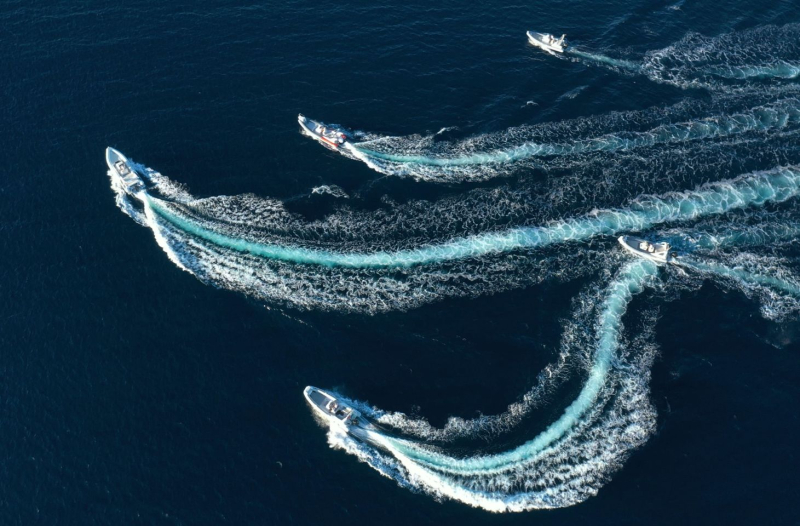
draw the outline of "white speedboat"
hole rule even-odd
[[[619,242],[625,250],[639,257],[645,258],[660,264],[669,263],[678,264],[678,256],[677,252],[673,251],[668,243],[664,242],[653,243],[644,239],[639,238],[632,236],[627,236],[623,235],[618,238]]]
[[[311,386],[307,386],[304,390],[304,396],[316,413],[319,416],[333,427],[346,432],[350,432],[358,428],[365,429],[374,427],[363,418],[360,412],[354,408],[348,405],[333,395],[321,389]]]
[[[308,118],[301,114],[298,114],[298,122],[305,134],[313,138],[325,146],[334,150],[338,150],[347,144],[348,137],[346,133],[339,128],[326,125]]]
[[[106,158],[107,164],[110,169],[117,177],[121,183],[123,188],[129,195],[135,195],[145,189],[144,181],[121,152],[111,147],[107,147],[106,152]]]
[[[566,50],[568,46],[565,40],[566,34],[557,39],[553,35],[546,33],[542,33],[531,31],[527,31],[527,35],[530,43],[547,51],[553,52],[562,53]]]

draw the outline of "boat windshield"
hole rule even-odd
[[[342,406],[337,400],[331,399],[324,406],[326,411],[339,420],[346,422],[352,417],[354,412],[353,409],[347,406]]]
[[[117,170],[120,175],[127,175],[130,171],[126,164],[121,160],[120,160],[115,163],[115,166]]]

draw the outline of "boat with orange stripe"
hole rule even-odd
[[[319,142],[325,146],[334,150],[338,150],[346,145],[348,140],[348,135],[341,128],[334,126],[326,125],[308,118],[301,114],[298,114],[298,121],[304,133]]]

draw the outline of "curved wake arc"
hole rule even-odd
[[[454,499],[495,512],[561,507],[579,502],[596,493],[608,473],[616,468],[624,457],[651,433],[654,423],[654,414],[647,404],[641,404],[643,384],[626,377],[629,372],[614,368],[620,357],[622,318],[632,297],[653,282],[659,268],[651,261],[637,260],[626,265],[607,289],[598,315],[593,356],[584,385],[578,396],[555,422],[533,439],[512,450],[499,454],[457,458],[429,448],[420,443],[371,432],[367,440],[392,454],[395,469],[402,472],[400,481],[422,489],[436,496]]]
[[[576,426],[597,400],[606,381],[619,345],[619,336],[621,329],[621,319],[633,295],[642,291],[647,281],[656,275],[657,265],[644,259],[627,264],[610,288],[602,309],[599,321],[597,348],[594,355],[594,362],[581,392],[560,418],[534,439],[511,451],[499,454],[463,459],[456,459],[416,447],[410,442],[386,438],[400,453],[414,461],[443,472],[454,474],[490,474],[502,472],[515,464],[532,459],[557,442]]]
[[[644,443],[655,428],[655,413],[648,400],[649,367],[652,359],[637,360],[624,343],[622,320],[633,297],[649,286],[660,286],[656,278],[659,268],[649,260],[635,259],[623,267],[603,293],[604,298],[598,304],[591,360],[581,392],[556,420],[534,438],[517,447],[501,453],[454,457],[440,447],[434,448],[422,441],[398,438],[380,431],[370,431],[366,436],[356,435],[363,443],[338,441],[329,434],[332,446],[345,448],[400,485],[423,490],[436,498],[452,499],[493,512],[517,512],[535,509],[571,506],[593,496],[634,449]],[[771,267],[772,273],[747,270],[740,265],[730,266],[717,261],[684,256],[681,266],[703,275],[730,280],[746,292],[763,287],[783,292],[800,300],[800,283],[793,277],[784,276],[780,268]],[[800,309],[797,300],[782,311],[769,296],[761,295],[767,304],[761,307],[769,318]],[[672,273],[669,281],[682,287],[693,286],[685,273]],[[381,415],[379,421],[384,418],[380,411],[366,408],[364,413]],[[776,231],[771,234],[784,235],[786,231]],[[757,259],[749,265],[765,261]],[[747,245],[752,238],[744,238]]]

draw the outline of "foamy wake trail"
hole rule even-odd
[[[707,37],[694,33],[688,34],[677,43],[661,50],[650,52],[646,55],[641,69],[650,79],[683,87],[697,87],[717,89],[734,88],[748,81],[759,79],[776,81],[796,79],[800,71],[800,24],[788,24],[783,26],[764,26],[745,31],[735,32],[715,37]]]
[[[372,432],[366,439],[392,455],[391,465],[401,483],[418,488],[438,498],[449,498],[491,511],[499,512],[570,506],[594,495],[634,448],[643,443],[654,428],[655,414],[647,399],[648,368],[654,351],[651,346],[629,352],[624,349],[622,334],[622,318],[632,297],[649,284],[654,284],[657,267],[651,262],[639,260],[626,264],[608,288],[596,316],[596,329],[590,361],[586,365],[586,379],[579,395],[556,421],[534,438],[517,447],[503,453],[462,457],[453,456],[417,441],[397,438],[380,432]],[[588,293],[582,300],[589,303],[597,300]]]
[[[581,241],[600,235],[611,235],[624,231],[641,231],[663,223],[692,220],[709,215],[716,215],[751,206],[760,206],[768,202],[781,202],[796,196],[800,188],[800,170],[795,167],[782,167],[770,171],[751,174],[728,181],[705,185],[693,191],[672,193],[661,197],[643,197],[629,204],[627,208],[599,210],[588,216],[554,222],[546,226],[516,228],[455,239],[445,243],[398,251],[356,252],[349,253],[317,248],[270,243],[266,235],[261,240],[251,235],[239,237],[233,222],[210,221],[193,213],[190,204],[179,205],[147,195],[144,200],[149,215],[158,217],[158,224],[167,224],[197,240],[208,242],[220,247],[270,260],[342,268],[400,268],[439,263],[513,251],[521,249],[540,248],[559,243]]]
[[[384,174],[437,182],[478,181],[508,174],[522,168],[550,168],[554,158],[583,156],[596,153],[607,154],[630,151],[656,146],[715,140],[749,133],[794,128],[800,123],[800,100],[790,96],[783,99],[727,113],[715,113],[706,117],[677,120],[694,109],[692,103],[682,103],[671,108],[623,113],[515,128],[454,142],[438,141],[437,135],[398,137],[376,137],[369,141],[350,144],[344,152],[347,157],[363,161],[371,168]]]
[[[768,248],[779,248],[800,238],[800,224],[790,219],[771,217],[767,214],[761,216],[755,213],[752,218],[756,224],[746,224],[698,225],[693,229],[674,229],[664,232],[661,237],[669,242],[673,247],[682,252],[709,251],[713,252],[719,249],[755,247]]]
[[[677,230],[660,234],[657,238],[668,240],[674,248],[683,253],[680,259],[682,268],[692,271],[704,279],[709,279],[722,286],[739,290],[749,297],[758,301],[763,316],[768,319],[777,320],[800,311],[800,281],[791,269],[794,265],[785,253],[797,250],[797,241],[800,237],[800,224],[795,220],[796,210],[785,210],[781,212],[763,212],[724,222],[720,218],[711,225],[700,222],[692,229]],[[757,250],[749,253],[747,249]]]
[[[715,37],[706,37],[696,33],[690,33],[674,44],[662,49],[648,52],[642,60],[615,58],[596,52],[590,52],[580,49],[568,49],[567,56],[610,68],[621,73],[645,75],[653,81],[669,84],[682,88],[700,88],[716,90],[746,89],[752,81],[779,81],[793,80],[800,76],[800,24],[790,24],[783,26],[765,26]]]
[[[761,256],[745,253],[740,253],[731,257],[731,264],[727,265],[717,259],[683,258],[683,265],[723,285],[731,286],[741,291],[747,296],[759,301],[762,315],[768,319],[780,319],[791,313],[796,313],[800,308],[800,283],[779,258]]]
[[[641,63],[620,58],[614,58],[598,53],[594,53],[577,48],[567,49],[568,56],[573,56],[596,63],[606,65],[611,67],[617,69],[633,73],[641,73],[643,66]]]
[[[660,224],[685,222],[791,199],[800,191],[800,171],[791,167],[753,173],[728,181],[702,186],[693,191],[668,193],[660,197],[646,196],[634,199],[624,207],[598,210],[572,219],[553,220],[541,226],[507,228],[433,243],[385,228],[372,215],[335,215],[321,222],[307,223],[285,211],[280,202],[249,196],[191,199],[180,193],[178,202],[143,193],[140,219],[153,231],[157,241],[175,264],[213,286],[241,292],[260,301],[303,308],[369,312],[407,309],[449,297],[472,297],[531,285],[546,279],[571,279],[594,272],[606,264],[608,258],[602,245],[576,250],[565,245],[599,236],[611,236],[624,231],[644,231]],[[386,224],[397,225],[393,216],[385,217]]]

